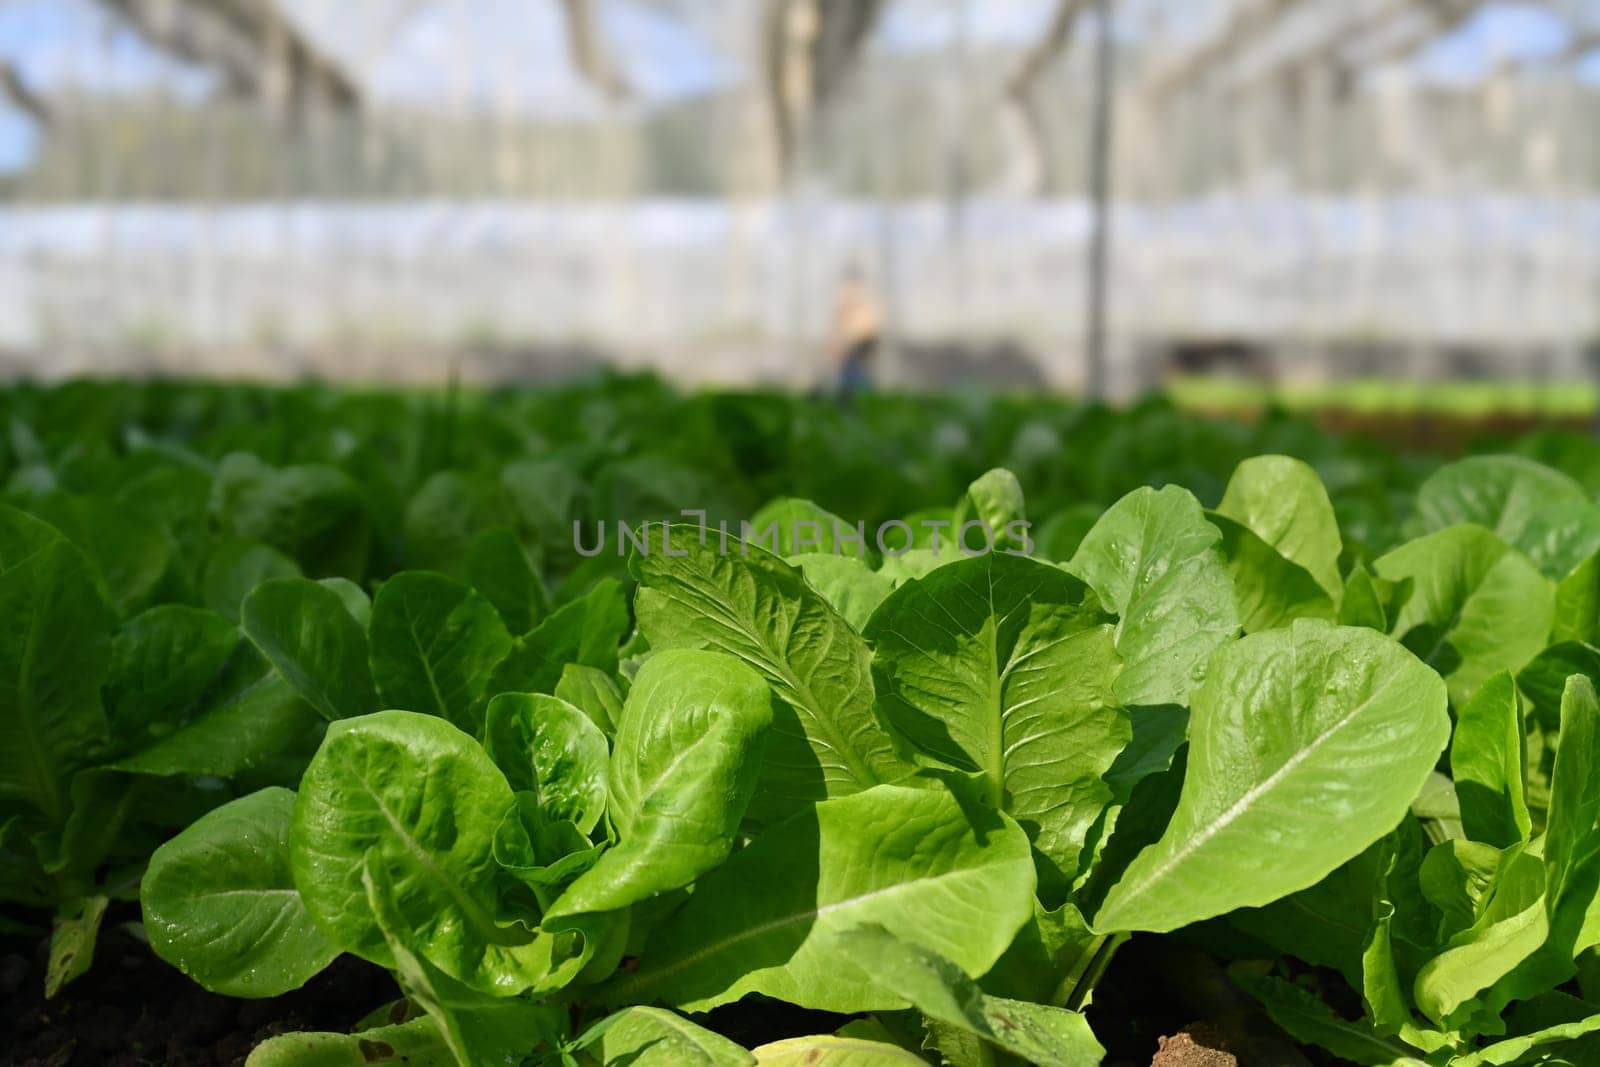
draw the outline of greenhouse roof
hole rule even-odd
[[[1600,54],[1600,4],[1578,0],[1156,0],[1118,0],[1118,38],[1142,55],[1141,68],[1152,78],[1247,76],[1318,57],[1364,65],[1406,63],[1430,78],[1454,82],[1480,80],[1502,64],[1569,61],[1592,71]],[[474,100],[582,115],[594,111],[597,98],[565,54],[562,0],[280,0],[295,21],[377,99]],[[113,13],[118,0],[0,0],[0,53],[30,84],[122,90],[159,86],[192,93],[208,85],[207,74],[146,44]],[[742,75],[747,62],[735,44],[760,4],[718,4],[708,0],[594,0],[601,33],[643,101],[667,102],[716,88]],[[962,33],[973,46],[1024,49],[1044,35],[1060,0],[890,0],[871,40],[876,49],[899,52],[949,49]]]
[[[1157,99],[1209,87],[1235,91],[1274,85],[1318,66],[1348,76],[1379,70],[1407,70],[1420,82],[1462,88],[1509,69],[1548,70],[1600,84],[1600,4],[1592,0],[1116,0],[1116,39],[1131,56],[1124,79]],[[564,7],[579,0],[276,0],[308,47],[350,83],[350,92],[368,104],[586,119],[600,117],[624,95],[605,91],[575,59]],[[0,0],[0,168],[26,156],[42,100],[73,90],[96,93],[163,92],[186,98],[202,97],[265,53],[260,42],[232,67],[182,58],[188,49],[150,43],[148,12],[168,9],[199,26],[199,15],[252,10],[270,0]],[[631,108],[653,108],[747,82],[761,62],[756,22],[767,5],[706,0],[587,0],[597,41]],[[864,58],[970,49],[988,54],[1036,50],[1044,62],[1076,62],[1090,35],[1065,33],[1054,50],[1046,45],[1052,25],[1090,18],[1096,0],[887,0],[858,54]],[[1014,69],[993,65],[981,72],[996,86]]]

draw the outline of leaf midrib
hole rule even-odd
[[[407,630],[417,654],[417,658],[440,716],[448,721],[452,720],[449,707],[436,679],[430,654],[432,642],[425,649],[417,627],[416,616],[408,612],[407,621]]]
[[[375,808],[382,814],[401,843],[421,867],[446,893],[473,925],[485,931],[484,940],[492,944],[504,946],[516,946],[532,943],[533,937],[521,938],[499,927],[465,891],[437,865],[431,853],[421,845],[391,810],[371,784],[350,762],[346,761],[344,767],[371,800]]]
[[[1129,901],[1138,899],[1220,833],[1250,811],[1262,797],[1278,786],[1286,777],[1314,754],[1336,734],[1344,730],[1359,716],[1373,705],[1381,692],[1380,687],[1284,762],[1280,768],[1252,787],[1231,804],[1218,818],[1214,819],[1147,874],[1139,883],[1121,895],[1121,908],[1125,911]],[[1291,645],[1290,677],[1297,676],[1298,647]]]
[[[980,867],[951,870],[931,877],[898,882],[840,900],[790,913],[746,928],[700,948],[656,970],[631,978],[618,988],[625,992],[649,987],[678,972],[719,955],[740,944],[799,923],[813,921],[836,911],[912,889],[920,889],[951,878],[962,878],[984,869]]]
[[[27,757],[45,813],[58,826],[65,818],[65,808],[60,783],[48,768],[48,761],[38,719],[39,709],[33,685],[32,670],[37,654],[37,638],[42,611],[36,607],[30,614],[18,681],[19,704],[25,711],[19,717],[24,724],[23,733],[28,751]],[[50,546],[44,546],[32,553],[23,561],[4,571],[8,574],[45,551]]]
[[[818,725],[826,747],[838,754],[846,769],[863,789],[882,783],[882,779],[871,770],[846,736],[842,735],[831,718],[826,714],[808,683],[800,678],[789,668],[787,659],[768,643],[761,634],[745,627],[739,618],[724,608],[715,596],[685,581],[674,579],[674,585],[691,593],[703,601],[699,614],[753,645],[763,656],[754,658],[743,649],[721,644],[720,649],[761,671],[776,676],[796,694],[812,721]],[[658,587],[657,592],[671,600],[670,594]],[[685,603],[693,611],[697,605]],[[794,629],[791,624],[789,631],[791,637]]]

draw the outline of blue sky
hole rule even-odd
[[[1558,56],[1568,48],[1571,32],[1564,19],[1547,9],[1528,4],[1505,3],[1489,6],[1459,30],[1436,41],[1418,57],[1418,69],[1428,77],[1445,82],[1468,83],[1479,81],[1490,74],[1499,63],[1508,60],[1547,60]]]
[[[528,113],[580,115],[596,113],[602,102],[569,65],[560,6],[551,0],[472,0],[471,4],[445,3],[427,6],[397,25],[372,13],[385,10],[369,0],[367,8],[329,4],[321,0],[287,0],[304,25],[362,79],[369,91],[381,100],[416,100],[505,106]],[[620,60],[635,91],[645,101],[662,101],[703,93],[737,75],[730,62],[690,27],[662,13],[626,0],[612,0],[601,7],[601,33]],[[385,42],[375,59],[365,43],[371,33]]]
[[[510,106],[529,113],[594,114],[600,103],[567,63],[556,0],[476,0],[427,7],[390,33],[376,58],[364,52],[358,28],[382,24],[396,0],[287,0],[302,21],[353,69],[363,70],[365,83],[379,99],[459,101]],[[197,98],[211,89],[211,75],[154,51],[90,0],[0,0],[0,57],[15,63],[28,83],[50,91],[71,85],[102,92],[162,90]],[[606,0],[602,27],[645,103],[692,96],[744,76],[737,63],[692,28],[632,0]],[[1418,72],[1435,81],[1461,83],[1478,81],[1505,60],[1546,58],[1565,50],[1570,32],[1561,19],[1535,3],[1509,1],[1491,4],[1463,27],[1430,45],[1417,59]],[[880,31],[880,44],[899,50],[944,48],[956,28],[948,0],[894,0]],[[1055,0],[983,0],[971,4],[969,32],[978,41],[1019,45],[1035,38],[1048,21]],[[29,120],[0,101],[0,169],[17,169],[29,160],[39,136]],[[1600,51],[1579,62],[1580,75],[1600,84]],[[1194,0],[1169,0],[1180,13]]]
[[[156,53],[134,34],[113,22],[97,7],[82,0],[13,0],[0,3],[0,57],[14,65],[27,85],[49,89],[71,84],[104,91],[146,88],[157,84],[169,86],[176,92],[200,93],[209,83],[209,76]],[[0,97],[0,171],[17,169],[29,162],[40,134],[29,118]]]
[[[89,0],[5,0],[0,3],[0,56],[16,66],[28,84],[55,87],[71,84],[107,91],[142,89],[159,83],[181,93],[202,93],[211,81],[205,72],[173,60],[147,46],[142,39]]]

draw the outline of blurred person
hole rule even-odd
[[[842,275],[836,296],[834,315],[827,348],[829,361],[836,377],[836,395],[841,402],[848,403],[856,396],[872,388],[877,353],[881,343],[882,315],[878,300],[860,267],[852,264]]]

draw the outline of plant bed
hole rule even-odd
[[[42,997],[48,940],[15,935],[0,941],[0,1063],[13,1067],[240,1067],[254,1047],[275,1036],[302,1031],[347,1031],[400,994],[387,971],[346,955],[300,989],[273,999],[242,1000],[208,992],[153,955],[144,941],[129,930],[136,911],[116,908],[98,944],[96,966],[53,1001]],[[1215,972],[1202,983],[1212,989],[1210,998],[1188,987],[1151,939],[1137,938],[1121,952],[1098,987],[1088,1014],[1107,1045],[1107,1067],[1142,1067],[1153,1060],[1160,1067],[1199,1067],[1253,1062],[1226,1052],[1240,1041],[1195,1014],[1216,1009]],[[806,1011],[784,1003],[756,999],[719,1008],[691,1020],[748,1048],[807,1034],[831,1032],[851,1023],[851,1016]],[[1294,1046],[1307,1063],[1329,1067],[1345,1062],[1312,1047]],[[1231,1010],[1237,1014],[1245,996],[1234,990]],[[1247,1025],[1273,1034],[1271,1026],[1252,1018]]]
[[[1249,426],[1192,419],[1156,402],[1119,412],[1015,397],[864,398],[850,410],[779,395],[679,396],[651,381],[609,380],[550,392],[428,395],[101,385],[0,393],[10,430],[0,454],[0,891],[7,923],[52,924],[42,963],[32,940],[12,954],[14,1042],[30,1058],[244,1056],[252,1067],[842,1064],[854,1067],[1237,1063],[1456,1067],[1586,1061],[1600,1031],[1600,677],[1600,445],[1549,433],[1454,463],[1380,448],[1275,416]],[[138,928],[162,965],[129,945]]]
[[[42,997],[49,943],[44,939],[13,936],[0,941],[0,1061],[18,1067],[140,1067],[158,1063],[174,1067],[235,1067],[258,1043],[287,1031],[348,1029],[371,1010],[399,994],[385,971],[354,957],[343,957],[303,988],[268,1000],[240,1000],[208,992],[151,953],[147,945],[122,925],[138,918],[136,908],[125,908],[112,915],[96,947],[96,963],[85,976],[50,1001]]]

